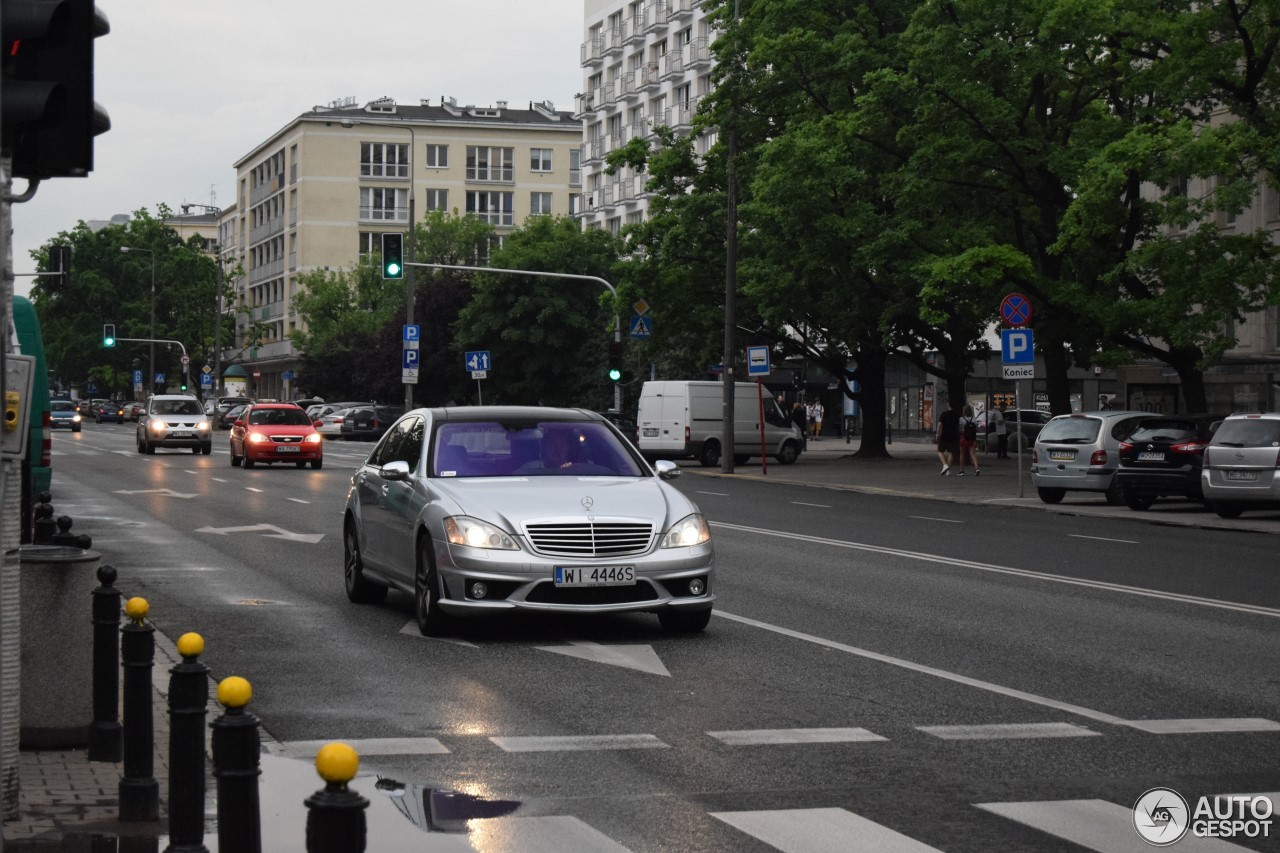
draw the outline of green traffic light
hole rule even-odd
[[[609,378],[615,382],[621,380],[621,370],[617,368],[612,368],[609,372]]]
[[[401,269],[400,265],[394,262],[387,263],[386,271],[388,276],[395,276],[399,275]]]

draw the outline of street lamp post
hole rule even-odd
[[[213,383],[213,396],[217,397],[222,388],[221,357],[221,343],[223,320],[223,303],[224,273],[221,240],[215,246],[214,254],[217,265],[215,308]],[[215,206],[196,203],[183,203],[182,208],[184,214],[188,213],[191,207],[199,207],[211,213],[219,230],[220,238],[222,209]]]
[[[144,252],[151,255],[150,319],[150,337],[152,341],[149,346],[149,376],[146,387],[150,390],[154,389],[155,375],[155,345],[154,340],[156,336],[156,254],[155,250],[121,246],[121,253],[138,252]]]

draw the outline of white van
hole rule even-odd
[[[638,410],[639,449],[648,459],[697,458],[705,468],[719,466],[722,453],[723,425],[723,384],[715,381],[651,381],[643,383]],[[761,454],[760,404],[756,383],[741,382],[735,385],[735,402],[734,461],[740,465]],[[798,459],[804,445],[803,434],[779,407],[771,394],[764,394],[764,446],[782,464],[792,464]]]

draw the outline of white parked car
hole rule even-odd
[[[1234,414],[1225,419],[1214,434],[1204,455],[1201,473],[1204,498],[1222,518],[1236,518],[1246,509],[1273,509],[1280,506],[1280,413]]]
[[[321,424],[315,429],[324,439],[335,439],[341,437],[342,425],[348,410],[348,408],[334,410],[315,419]]]

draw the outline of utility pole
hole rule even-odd
[[[737,172],[738,137],[737,118],[737,73],[734,69],[729,95],[729,135],[726,167],[725,290],[722,379],[723,386],[722,409],[723,413],[721,473],[731,474],[734,470],[734,450],[736,379],[733,368],[736,361],[735,329],[736,323],[736,289],[737,245],[737,193],[738,189]],[[738,51],[737,27],[739,16],[739,1],[734,1],[734,51]]]

